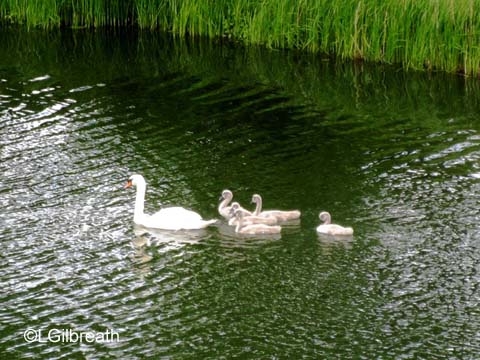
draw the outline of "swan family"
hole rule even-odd
[[[228,221],[229,226],[235,226],[235,233],[253,235],[276,234],[281,232],[281,223],[299,219],[302,213],[298,210],[262,210],[262,197],[258,194],[252,195],[252,201],[255,205],[253,212],[244,208],[237,202],[233,202],[233,192],[227,189],[222,191],[218,208],[219,214]],[[182,207],[166,207],[151,215],[144,213],[144,208],[146,189],[146,182],[143,176],[139,174],[133,174],[127,181],[125,188],[136,187],[136,192],[133,223],[147,228],[167,230],[189,230],[202,229],[217,222],[217,219],[204,220],[200,214]],[[350,226],[346,228],[339,225],[331,223],[331,217],[328,212],[322,211],[319,216],[323,223],[316,228],[318,233],[336,236],[349,236],[353,234],[353,230]]]

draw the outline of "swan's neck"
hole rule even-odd
[[[237,222],[237,227],[235,228],[235,232],[240,232],[240,230],[243,226],[243,216],[239,215],[236,216]]]
[[[256,206],[255,210],[253,214],[255,216],[259,216],[261,212],[262,208],[262,200],[259,196],[256,200]]]
[[[134,212],[134,222],[138,223],[144,216],[144,205],[146,189],[146,184],[138,184],[137,187],[135,203]]]
[[[331,216],[329,214],[325,214],[324,219],[324,225],[328,225],[331,224]]]
[[[223,199],[219,205],[218,210],[220,212],[226,207],[227,207],[230,202],[232,199],[232,197],[227,197]]]
[[[238,216],[237,219],[237,223],[236,227],[235,232],[239,233],[239,232],[243,225],[243,218],[242,216]]]

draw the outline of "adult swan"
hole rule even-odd
[[[193,211],[180,207],[172,207],[164,208],[154,214],[150,215],[144,213],[144,204],[146,189],[146,182],[142,175],[136,174],[129,178],[125,188],[128,188],[132,186],[136,186],[136,196],[134,212],[134,222],[139,225],[149,228],[153,228],[167,230],[188,230],[205,228],[207,226],[216,222],[216,220],[203,220],[200,214]]]

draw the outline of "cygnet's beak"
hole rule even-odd
[[[124,187],[124,189],[126,189],[132,186],[132,180],[128,180]]]
[[[224,199],[222,194],[221,196],[220,194],[220,196],[218,200],[218,201],[222,201]]]

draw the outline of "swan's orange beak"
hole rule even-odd
[[[126,189],[132,186],[132,180],[128,180],[124,187],[124,189]]]

